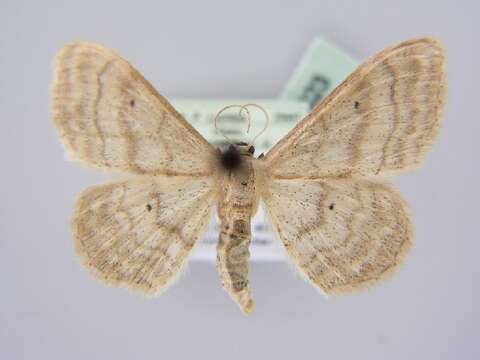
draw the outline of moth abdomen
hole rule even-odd
[[[250,224],[250,218],[245,218],[223,219],[217,249],[217,267],[222,279],[222,285],[237,302],[244,313],[250,313],[253,307],[253,301],[250,295],[248,276],[248,269],[249,247],[251,239]]]
[[[240,166],[233,171],[223,173],[221,177],[218,209],[218,213],[221,224],[219,239],[217,247],[217,266],[224,288],[237,303],[244,313],[250,313],[253,307],[253,302],[249,289],[248,270],[249,248],[251,240],[251,219],[256,210],[258,202],[258,195],[256,191],[254,168],[252,164],[254,148],[245,143],[240,143],[235,146],[233,144],[226,152],[235,152],[239,156]]]

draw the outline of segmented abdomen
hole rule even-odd
[[[250,222],[250,218],[247,214],[237,213],[230,217],[221,219],[221,226],[217,250],[217,267],[222,280],[223,287],[239,304],[243,312],[248,313],[253,309],[253,301],[250,294],[249,287],[248,272],[249,246],[251,239]]]

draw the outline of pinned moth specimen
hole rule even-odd
[[[412,242],[412,225],[403,199],[385,176],[417,168],[437,136],[446,91],[443,50],[435,40],[424,38],[403,42],[379,53],[359,66],[349,77],[321,102],[264,156],[255,157],[253,144],[237,143],[222,151],[213,147],[126,61],[110,50],[98,45],[80,42],[69,43],[56,54],[53,84],[51,90],[53,121],[70,159],[100,168],[132,174],[125,180],[88,188],[78,197],[71,222],[72,233],[77,251],[83,263],[97,277],[106,283],[154,294],[166,289],[174,280],[202,235],[215,207],[220,221],[217,266],[224,288],[246,314],[253,308],[248,276],[249,245],[251,238],[251,220],[260,202],[264,204],[270,221],[294,266],[314,286],[326,294],[353,291],[377,282],[392,272],[404,258]]]

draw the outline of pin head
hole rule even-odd
[[[244,157],[252,157],[255,151],[255,147],[244,142],[239,142],[234,145],[230,145],[226,151],[220,152],[220,161],[222,168],[228,171],[233,171],[237,169],[241,166]]]

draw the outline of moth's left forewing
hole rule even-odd
[[[53,123],[64,145],[69,159],[100,168],[147,175],[209,176],[212,172],[211,160],[215,153],[215,149],[169,104],[137,70],[115,52],[100,45],[81,42],[71,42],[61,49],[55,57],[53,79],[51,89],[51,106]]]

